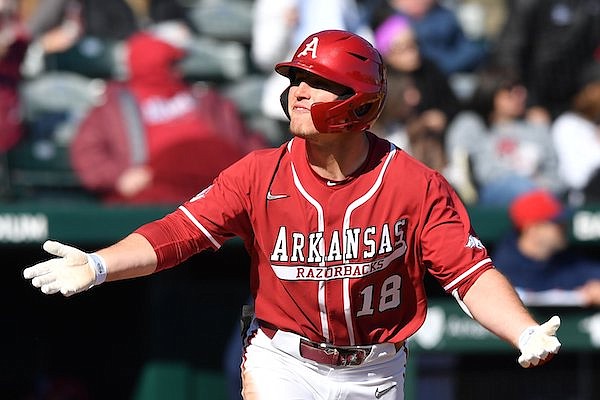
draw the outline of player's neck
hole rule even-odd
[[[344,133],[336,135],[331,134],[323,135],[317,140],[310,140],[306,142],[307,150],[307,158],[313,170],[320,176],[326,179],[340,181],[348,177],[360,167],[366,160],[369,150],[369,140],[364,132],[358,133]]]

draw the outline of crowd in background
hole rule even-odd
[[[72,176],[69,184],[106,202],[177,202],[188,197],[192,187],[171,196],[174,181],[182,187],[195,178],[200,189],[224,167],[255,148],[282,144],[288,137],[279,97],[287,82],[272,71],[274,63],[288,58],[307,33],[325,29],[347,29],[363,35],[381,51],[388,70],[389,88],[385,110],[373,129],[445,176],[467,203],[507,207],[517,194],[541,187],[574,206],[599,201],[600,149],[600,2],[593,0],[525,0],[521,1],[451,0],[338,0],[325,2],[289,0],[111,0],[111,6],[90,0],[1,0],[0,5],[0,145],[4,198],[10,198],[9,187],[27,186],[26,195],[45,195],[37,186],[67,186],[66,179],[27,181],[29,158],[36,160],[48,177],[56,164]],[[183,163],[194,146],[198,146],[196,162]]]
[[[107,203],[146,204],[180,204],[210,184],[220,171],[254,149],[280,145],[288,139],[287,120],[279,99],[288,82],[273,71],[273,64],[290,58],[303,37],[323,29],[342,29],[359,33],[379,49],[388,72],[388,97],[381,116],[370,129],[447,177],[466,204],[509,208],[520,195],[541,189],[570,208],[600,202],[600,0],[329,0],[110,0],[110,4],[91,0],[0,0],[0,200],[17,202],[21,197],[80,196]]]

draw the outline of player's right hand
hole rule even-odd
[[[99,284],[97,277],[98,273],[97,268],[93,265],[95,260],[90,258],[91,255],[73,247],[54,241],[46,241],[43,245],[43,249],[49,253],[57,257],[44,262],[39,263],[24,270],[23,273],[24,278],[31,279],[32,284],[46,294],[52,294],[60,292],[65,296],[70,296],[74,294],[88,289],[95,284]]]

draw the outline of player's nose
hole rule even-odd
[[[303,81],[295,88],[295,90],[294,94],[296,98],[310,98],[311,86],[307,84],[307,83]]]

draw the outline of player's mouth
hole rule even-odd
[[[297,103],[293,105],[292,110],[292,111],[297,112],[303,113],[310,112],[310,105],[301,103]]]

